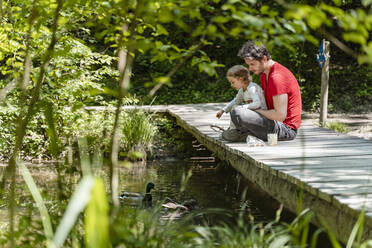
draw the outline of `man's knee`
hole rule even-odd
[[[241,123],[241,120],[248,120],[252,118],[254,114],[256,114],[255,112],[243,106],[237,106],[239,107],[235,107],[231,112],[231,119],[233,120],[234,124],[239,123]]]

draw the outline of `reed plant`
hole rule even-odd
[[[135,150],[145,151],[145,149],[149,149],[153,139],[157,133],[157,127],[154,123],[151,115],[140,110],[129,110],[122,113],[122,117],[121,126],[122,136],[121,141],[124,151],[128,151],[132,149]]]

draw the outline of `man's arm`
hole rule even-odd
[[[269,110],[265,110],[259,109],[255,110],[256,112],[261,114],[267,118],[271,120],[275,120],[283,122],[285,119],[287,114],[288,98],[288,94],[283,94],[279,95],[273,96],[273,99],[274,109]]]

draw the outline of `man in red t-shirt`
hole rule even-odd
[[[235,125],[236,129],[224,131],[221,136],[228,141],[243,141],[248,134],[253,135],[265,141],[268,133],[277,133],[279,140],[292,140],[296,137],[298,128],[300,127],[302,106],[301,101],[301,95],[298,83],[293,74],[285,67],[272,59],[270,54],[264,45],[257,46],[253,41],[247,41],[239,51],[238,55],[244,59],[250,70],[257,75],[260,75],[261,86],[264,91],[268,110],[257,109],[252,111],[244,107],[244,105],[237,107],[231,114],[231,118]]]

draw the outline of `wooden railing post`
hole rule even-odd
[[[325,60],[323,66],[322,65],[321,84],[321,88],[320,109],[320,124],[323,128],[326,125],[327,119],[328,95],[329,79],[329,57],[330,59],[329,50],[330,42],[323,39],[322,42],[323,42],[324,56]]]

